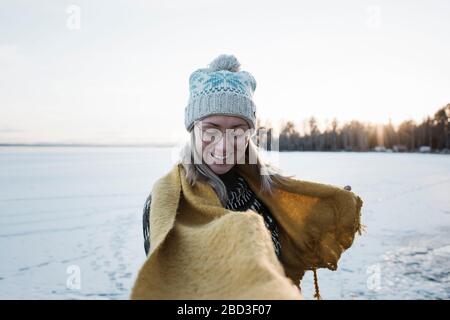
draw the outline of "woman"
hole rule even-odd
[[[233,55],[220,55],[206,68],[196,70],[189,78],[190,98],[185,110],[185,127],[190,133],[190,142],[184,150],[181,161],[166,175],[157,181],[145,204],[143,220],[145,252],[148,256],[136,280],[131,297],[137,299],[301,299],[299,282],[306,270],[314,270],[317,299],[319,295],[315,269],[321,267],[334,269],[341,253],[352,244],[354,234],[361,228],[359,217],[362,201],[346,187],[346,191],[337,192],[336,187],[298,180],[282,175],[279,170],[263,161],[252,139],[255,133],[256,109],[252,96],[257,83],[250,73],[240,70],[240,64]]]

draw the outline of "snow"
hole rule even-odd
[[[173,149],[167,148],[1,147],[0,152],[0,299],[127,299],[137,271],[145,259],[142,231],[142,208],[154,181],[172,167]],[[293,174],[299,179],[352,187],[352,191],[360,195],[364,202],[362,214],[367,230],[362,236],[357,236],[352,247],[342,255],[337,271],[319,270],[318,277],[322,298],[328,299],[450,299],[450,156],[434,154],[323,152],[290,152],[279,154],[279,165],[286,173]],[[312,273],[308,272],[301,284],[305,298],[311,299],[313,294]]]

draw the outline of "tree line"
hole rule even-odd
[[[440,109],[432,116],[428,116],[420,123],[416,123],[412,120],[404,120],[396,129],[390,120],[388,124],[379,124],[365,123],[355,120],[340,124],[335,117],[322,132],[319,128],[316,117],[307,118],[303,134],[298,130],[293,121],[288,121],[281,127],[279,135],[275,135],[273,128],[269,125],[263,125],[258,121],[258,130],[264,129],[267,133],[263,146],[278,145],[279,151],[369,151],[373,150],[382,151],[408,151],[413,152],[426,150],[430,152],[450,152],[450,103]]]

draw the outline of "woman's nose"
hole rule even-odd
[[[227,147],[226,146],[226,140],[224,136],[225,135],[222,135],[217,142],[214,147],[214,152],[216,155],[225,156],[226,154]]]
[[[215,153],[216,154],[223,156],[225,156],[231,152],[233,152],[235,146],[234,145],[235,142],[233,138],[226,138],[226,134],[222,134],[219,138],[217,142],[214,147]]]

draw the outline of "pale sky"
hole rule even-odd
[[[298,124],[313,115],[321,122],[337,117],[341,121],[357,120],[376,123],[386,123],[390,117],[395,124],[407,119],[419,121],[450,102],[450,1],[242,1],[123,1],[36,1],[0,0],[0,143],[145,143],[175,141],[186,134],[183,123],[184,109],[189,97],[188,78],[195,69],[207,66],[219,53],[234,54],[241,63],[241,68],[253,74],[257,82],[254,98],[259,118],[276,124],[283,120],[291,120]]]

